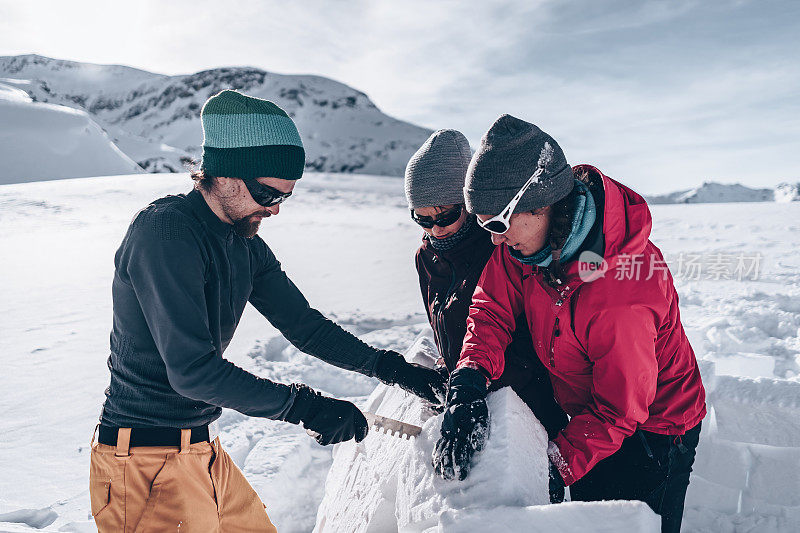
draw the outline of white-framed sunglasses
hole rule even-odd
[[[537,182],[539,178],[544,171],[544,167],[540,166],[536,170],[521,188],[514,196],[504,209],[497,215],[483,222],[478,216],[477,221],[480,226],[490,232],[498,235],[506,233],[510,227],[510,218],[519,202],[524,194],[531,185]]]

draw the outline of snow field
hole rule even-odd
[[[0,186],[0,373],[0,411],[4,428],[0,439],[0,531],[95,531],[88,513],[88,446],[109,378],[105,365],[111,321],[110,289],[115,252],[134,213],[158,196],[188,191],[192,183],[185,174],[118,176]],[[681,253],[763,253],[761,274],[757,280],[695,280],[676,274],[682,318],[700,362],[712,413],[706,420],[687,502],[684,532],[800,532],[797,504],[797,416],[788,399],[800,373],[800,203],[770,203],[654,206],[653,240],[678,272],[672,258]],[[373,345],[405,352],[427,327],[412,260],[421,232],[409,219],[400,180],[381,177],[308,173],[278,217],[265,220],[260,233],[313,305]],[[330,447],[320,447],[297,426],[225,412],[220,420],[222,442],[261,496],[281,533],[312,530],[333,459]],[[328,394],[351,399],[364,410],[378,380],[339,370],[295,350],[249,306],[225,355],[235,363],[258,374],[284,382],[300,380]],[[488,511],[445,510],[431,527],[454,527],[506,516],[504,508]],[[549,524],[547,514],[531,519],[527,507],[514,506],[509,525]],[[762,416],[771,416],[778,427],[756,426]],[[612,503],[626,514],[637,503]],[[570,519],[579,524],[591,511],[583,510]],[[561,513],[560,506],[544,506],[542,513]],[[585,519],[601,531],[602,519]],[[381,493],[396,504],[400,494]],[[409,444],[387,435],[390,443]]]

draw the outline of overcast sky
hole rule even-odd
[[[0,1],[0,55],[31,53],[81,61],[122,64],[168,74],[188,73],[218,66],[245,65],[282,73],[309,73],[327,76],[366,92],[385,113],[432,128],[455,128],[463,131],[475,146],[496,117],[506,112],[535,123],[559,141],[571,163],[588,162],[645,192],[666,192],[711,180],[768,186],[800,176],[800,2],[789,0],[634,0],[403,1],[243,0],[99,1]]]

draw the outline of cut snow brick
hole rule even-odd
[[[800,447],[800,382],[763,378],[752,379],[727,376],[717,376],[714,391],[710,399],[715,411],[718,429],[718,437],[727,440],[775,446]]]
[[[710,482],[722,485],[741,492],[747,485],[748,473],[751,461],[749,452],[746,444],[731,442],[711,437],[701,442],[697,448],[697,453],[693,469],[698,475]]]
[[[433,448],[440,435],[441,416],[431,420],[423,427],[423,435],[413,453],[409,457],[408,467],[398,479],[397,510],[400,530],[418,531],[431,524],[442,511],[503,506],[520,507],[544,504],[549,504],[548,483],[547,435],[544,429],[528,408],[511,388],[504,388],[489,395],[487,401],[491,415],[491,426],[489,438],[483,451],[474,456],[470,473],[464,481],[446,481],[435,475],[430,465]]]
[[[789,506],[800,506],[800,448],[784,448],[752,444],[738,443],[711,438],[699,444],[689,494],[694,495],[694,486],[699,476],[702,480],[697,483],[701,486],[707,482],[733,489],[737,494],[741,491],[743,497],[754,501]],[[708,492],[721,493],[718,487]],[[721,494],[730,500],[730,494]],[[730,508],[730,502],[722,507]],[[738,499],[738,495],[734,494],[734,499]],[[716,504],[708,506],[717,508]]]
[[[318,512],[315,532],[348,532],[391,531],[397,528],[401,531],[421,531],[437,525],[439,514],[444,511],[503,506],[520,507],[548,503],[547,437],[544,429],[527,407],[509,387],[490,394],[487,400],[491,415],[490,436],[483,451],[475,455],[471,475],[464,481],[445,481],[435,475],[431,466],[431,452],[440,435],[441,416],[435,416],[417,399],[398,389],[380,385],[369,399],[367,409],[382,415],[423,426],[423,432],[418,438],[407,440],[384,434],[372,428],[367,438],[359,444],[349,441],[337,446],[334,451],[334,461],[326,481],[325,496]]]
[[[685,501],[685,508],[692,508],[709,509],[720,513],[729,514],[735,514],[738,508],[741,494],[741,490],[728,487],[708,481],[699,475],[692,474]]]
[[[395,387],[379,385],[368,400],[366,410],[423,427],[419,437],[409,440],[387,435],[373,428],[365,440],[357,444],[351,441],[335,446],[333,464],[326,480],[325,495],[318,511],[315,532],[423,531],[437,526],[441,512],[503,506],[520,507],[549,503],[548,486],[547,437],[544,429],[528,408],[509,387],[490,394],[487,400],[491,416],[490,436],[483,451],[475,455],[471,473],[465,481],[445,481],[434,474],[431,464],[431,452],[440,435],[441,415],[436,416],[416,398]],[[420,361],[420,352],[426,352],[427,343],[420,337],[405,358]]]
[[[493,509],[458,511],[447,511],[441,514],[439,524],[424,533],[472,533],[478,531],[485,533],[504,533],[512,531],[524,531],[528,533],[583,533],[589,531],[596,533],[659,533],[661,529],[661,520],[645,503],[636,501],[608,501],[604,502],[570,502],[557,505],[543,505],[518,508],[498,507]]]
[[[800,448],[777,448],[765,446],[750,445],[749,449],[752,456],[752,465],[745,496],[771,503],[775,505],[796,507],[800,505]]]

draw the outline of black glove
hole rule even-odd
[[[451,373],[446,410],[443,419],[440,438],[433,451],[432,464],[436,473],[445,479],[465,479],[470,469],[473,454],[482,450],[489,433],[489,414],[485,398],[487,394],[487,380],[480,371],[470,368],[460,368]]]
[[[401,354],[390,350],[383,350],[377,365],[375,377],[389,385],[397,385],[404,390],[420,397],[434,405],[440,405],[444,402],[446,390],[446,381],[438,371],[415,363],[408,363]]]
[[[551,503],[561,503],[564,501],[565,493],[565,484],[562,477],[557,468],[553,463],[548,460],[549,468],[549,494]]]
[[[349,402],[324,396],[304,384],[293,384],[297,391],[294,402],[284,420],[296,424],[303,423],[303,427],[315,433],[314,437],[320,445],[335,444],[355,437],[356,442],[362,441],[368,433],[368,425],[364,416],[356,406]]]

